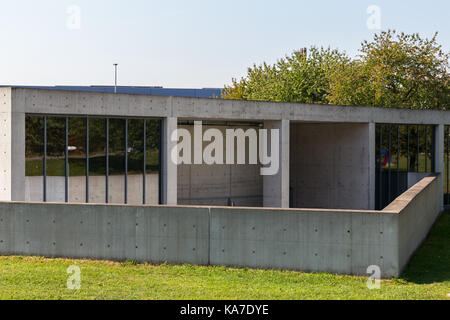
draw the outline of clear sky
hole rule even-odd
[[[271,63],[294,50],[312,45],[338,48],[355,56],[362,40],[371,39],[375,31],[367,28],[367,8],[372,5],[379,5],[382,30],[389,28],[410,33],[418,32],[423,36],[430,37],[438,30],[440,34],[438,40],[446,50],[450,51],[450,1],[446,0],[369,0],[271,0],[230,0],[226,1],[206,0],[38,0],[3,0],[0,6],[0,84],[53,85],[113,85],[113,63],[119,63],[119,85],[160,85],[166,87],[221,87],[234,77],[239,78],[245,74],[248,66],[266,61]],[[76,9],[68,9],[73,5],[80,9],[79,16]]]

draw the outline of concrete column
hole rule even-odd
[[[275,175],[263,177],[263,203],[264,207],[285,208],[289,208],[289,200],[290,190],[289,185],[290,177],[289,173],[290,167],[290,120],[283,120],[279,121],[264,121],[264,128],[270,130],[275,129],[279,129],[279,172]],[[269,150],[271,153],[270,146],[270,142],[269,145]],[[271,136],[269,132],[269,137]]]
[[[369,173],[368,171],[369,176],[368,191],[368,210],[375,210],[376,205],[375,200],[376,178],[376,166],[375,162],[376,156],[376,123],[369,123],[368,128],[368,159]]]
[[[177,129],[178,121],[177,117],[171,117],[163,119],[162,136],[162,143],[161,147],[162,155],[162,199],[163,204],[172,205],[177,205],[177,164],[172,161],[171,157],[172,149],[177,145],[177,141],[172,141],[171,138],[173,133]]]
[[[435,172],[441,174],[440,184],[439,186],[440,194],[439,201],[440,201],[439,205],[442,212],[444,209],[444,168],[445,164],[444,159],[444,151],[445,137],[444,126],[443,124],[435,126],[435,133],[434,135],[435,139],[434,143],[435,147],[435,158],[434,160]]]
[[[0,90],[0,201],[25,201],[25,114],[22,112],[14,112],[11,97],[12,92],[10,88],[4,88]]]

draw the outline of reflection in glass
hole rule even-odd
[[[133,119],[70,117],[45,117],[26,115],[25,134],[25,170],[26,178],[25,187],[26,201],[37,201],[62,202],[67,201],[75,203],[101,203],[158,204],[160,200],[160,120]]]
[[[160,120],[146,120],[146,184],[145,199],[147,204],[151,204],[155,205],[160,203],[159,195],[160,185]]]
[[[115,119],[113,118],[109,120],[109,172],[108,185],[109,203],[116,203],[121,204],[125,203],[125,119]]]
[[[433,163],[433,127],[431,126],[426,126],[426,131],[425,148],[426,152],[425,156],[426,160],[425,165],[426,163],[425,172],[432,172],[434,167]]]
[[[69,175],[69,202],[78,203],[82,203],[86,202],[86,118],[77,118],[69,118],[68,144],[69,166],[68,177]]]
[[[48,202],[64,202],[65,200],[65,145],[65,141],[66,119],[61,117],[47,117],[47,165],[46,163],[47,174],[46,184],[47,188],[46,193]]]
[[[88,118],[89,126],[89,174],[88,178],[89,192],[89,203],[105,203],[106,187],[106,119],[94,118]]]
[[[410,182],[412,183],[421,176],[412,175],[409,173],[431,173],[434,167],[433,162],[433,149],[434,147],[433,134],[434,127],[421,125],[406,125],[376,124],[376,209],[382,209],[407,189]]]
[[[128,198],[127,204],[143,204],[143,182],[144,160],[144,120],[134,119],[129,119],[128,124],[128,180],[127,184],[128,188]]]
[[[408,170],[408,159],[409,161],[408,154],[408,127],[406,126],[398,126],[399,128],[399,158],[400,156],[399,163],[399,170],[405,172],[409,171]]]
[[[444,167],[444,185],[445,195],[444,199],[445,201],[445,205],[449,205],[450,203],[450,126],[446,126],[444,130],[444,136],[445,134],[444,143],[444,158],[445,162]]]
[[[25,122],[25,159],[26,163],[25,170],[26,177],[25,182],[25,201],[32,201],[43,202],[43,177],[44,169],[43,171],[44,147],[44,122],[43,117],[37,116],[28,116],[27,114]]]

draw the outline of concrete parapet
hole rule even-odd
[[[369,266],[376,265],[380,267],[383,278],[399,277],[414,252],[425,238],[440,212],[440,175],[426,177],[402,195],[383,211],[306,209],[289,209],[171,206],[98,205],[12,202],[0,202],[0,255],[39,255],[49,257],[57,257],[145,261],[155,263],[188,263],[202,265],[246,266],[257,268],[270,268],[358,275],[365,275]]]

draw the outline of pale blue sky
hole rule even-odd
[[[113,83],[113,62],[119,62],[119,85],[160,85],[166,87],[221,87],[235,77],[245,76],[247,66],[265,61],[272,62],[296,49],[313,45],[336,47],[355,56],[362,40],[372,38],[374,31],[367,28],[366,23],[369,16],[366,11],[370,5],[378,5],[381,9],[382,30],[389,28],[410,33],[418,32],[423,36],[431,37],[436,30],[440,32],[439,41],[446,50],[450,51],[450,0],[397,0],[393,1],[359,0],[296,0],[233,0],[225,1],[205,0],[163,1],[141,0],[18,0],[10,1],[2,0],[0,7],[0,84],[53,85],[104,85]],[[69,30],[65,24],[69,16],[66,11],[69,5],[77,5],[81,10],[81,30]]]

